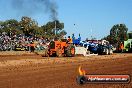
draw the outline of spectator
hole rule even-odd
[[[6,32],[4,32],[0,34],[0,51],[13,50],[15,50],[16,47],[22,48],[26,48],[24,49],[30,51],[30,49],[31,47],[31,51],[34,51],[35,47],[34,49],[35,45],[36,45],[37,45],[36,43],[39,43],[40,43],[41,46],[43,46],[43,44],[48,44],[50,42],[48,38],[44,38],[32,37],[34,36],[27,37],[21,34],[17,35],[12,33],[11,37],[10,35],[9,37]],[[30,47],[30,43],[32,46]],[[35,43],[34,45],[34,42],[37,42]]]

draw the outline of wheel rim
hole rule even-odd
[[[74,55],[75,51],[75,49],[73,47],[71,50],[71,54]]]

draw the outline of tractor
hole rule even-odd
[[[113,48],[109,43],[108,41],[104,40],[100,40],[100,45],[98,40],[83,41],[81,41],[81,38],[80,33],[78,39],[76,39],[73,33],[72,38],[73,44],[77,46],[75,47],[76,49],[76,54],[78,54],[82,53],[80,54],[85,53],[83,55],[92,53],[93,54],[106,55],[110,54],[109,55],[113,54],[113,49],[111,48]],[[84,49],[85,47],[87,50],[87,51]]]
[[[128,35],[128,40],[124,41],[124,52],[132,52],[132,32],[129,32]]]
[[[73,44],[69,43],[68,43],[67,39],[62,39],[59,41],[60,40],[51,41],[48,48],[48,55],[51,56],[55,56],[60,57],[64,56],[71,57],[75,56],[75,46]]]

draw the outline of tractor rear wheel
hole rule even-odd
[[[66,56],[71,57],[75,56],[75,46],[73,45],[69,45],[66,50]]]

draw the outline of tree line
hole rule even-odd
[[[117,24],[113,26],[110,30],[110,35],[107,36],[102,39],[104,39],[109,41],[111,45],[112,43],[113,45],[122,43],[128,39],[128,34],[127,36],[128,29],[125,24]]]
[[[38,26],[38,23],[34,20],[29,17],[25,16],[23,16],[20,21],[18,21],[14,19],[12,19],[4,21],[0,21],[0,33],[5,32],[10,36],[14,34],[24,34],[25,36],[29,36],[44,37],[49,38],[62,37],[68,33],[64,30],[63,31],[64,25],[64,23],[59,22],[59,20],[52,21],[48,22],[45,24],[41,26]]]
[[[45,24],[41,26],[38,26],[38,23],[34,20],[29,17],[23,16],[20,21],[18,21],[14,19],[12,19],[4,21],[0,21],[0,33],[5,32],[10,36],[14,34],[24,34],[25,36],[29,36],[44,37],[53,39],[53,38],[57,37],[61,38],[68,33],[64,30],[63,31],[64,25],[64,23],[59,22],[59,20],[52,21],[48,22]],[[115,44],[123,42],[128,39],[127,33],[128,29],[125,24],[117,24],[113,26],[110,30],[110,35],[107,36],[102,39],[108,40],[111,44]]]

